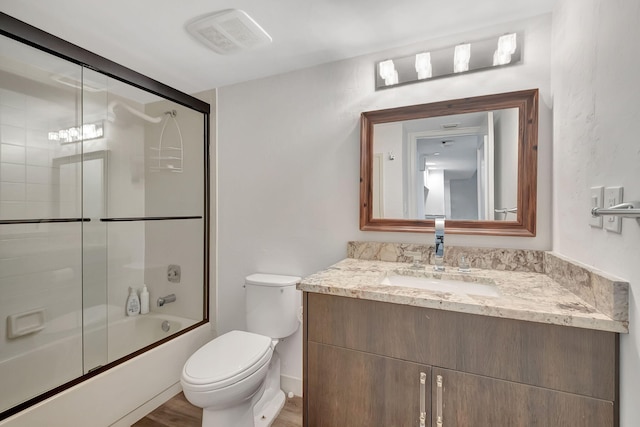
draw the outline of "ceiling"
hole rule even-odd
[[[550,12],[557,0],[454,0],[445,2],[436,0],[174,0],[0,0],[1,11],[157,80],[188,93],[224,86],[418,42],[508,22]],[[217,54],[195,41],[184,29],[185,23],[196,16],[230,8],[243,9],[273,37],[273,43],[265,47],[226,56]]]

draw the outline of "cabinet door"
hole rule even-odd
[[[307,401],[308,405],[305,425],[309,427],[411,427],[430,426],[431,415],[427,412],[431,406],[430,384],[431,380],[430,367],[409,362],[346,349],[309,342],[308,351]],[[424,413],[424,424],[420,422],[421,409]],[[425,383],[421,385],[421,377]]]
[[[612,402],[603,400],[501,380],[443,369],[434,368],[432,372],[432,426],[437,427],[476,427],[480,426],[541,427],[557,426],[568,427],[602,427],[614,425],[614,406]]]

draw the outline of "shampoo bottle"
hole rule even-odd
[[[126,312],[127,316],[135,316],[139,314],[140,310],[140,300],[135,290],[130,287],[130,291],[129,295],[127,299],[126,308]]]
[[[140,313],[143,314],[147,314],[149,311],[149,293],[145,284],[140,294]]]

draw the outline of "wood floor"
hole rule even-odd
[[[202,409],[191,405],[185,398],[183,393],[180,393],[143,418],[137,421],[132,427],[201,427],[202,415]],[[271,427],[302,427],[302,398],[297,396],[291,399],[287,398],[284,407],[274,422]]]

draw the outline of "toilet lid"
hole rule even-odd
[[[235,377],[239,380],[252,373],[270,359],[271,354],[267,355],[271,348],[272,339],[262,335],[241,331],[231,331],[214,339],[195,352],[187,361],[183,370],[183,379],[194,385],[200,385],[218,383],[226,383]],[[239,375],[244,373],[247,375]]]

